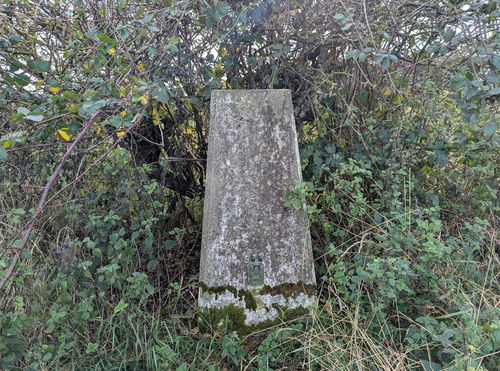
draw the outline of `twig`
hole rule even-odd
[[[85,122],[83,128],[77,137],[68,148],[60,160],[56,168],[46,184],[42,194],[37,205],[36,210],[24,231],[23,236],[19,245],[16,249],[16,251],[0,282],[0,291],[11,276],[16,265],[20,257],[22,251],[25,247],[29,239],[29,237],[34,227],[35,222],[38,217],[43,211],[50,189],[63,167],[66,161],[78,144],[84,137],[101,111],[97,111]]]
[[[8,149],[5,150],[8,152],[12,152],[26,150],[30,149],[43,148],[59,145],[66,144],[70,144],[74,142],[75,141],[69,141],[67,142],[55,142],[43,144],[39,144],[29,145],[21,147],[17,147]]]
[[[134,129],[141,121],[145,111],[149,105],[144,107],[140,114],[138,115],[132,125],[125,130],[125,134],[119,137],[109,149],[90,165],[80,174],[53,195],[47,202],[48,205],[51,201],[55,198],[62,192],[70,186],[81,180],[86,173],[88,172],[105,158],[109,155],[109,154],[120,142],[124,140],[128,133]]]

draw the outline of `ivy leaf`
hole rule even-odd
[[[38,73],[41,73],[49,71],[50,67],[50,62],[41,60],[42,61],[28,61],[28,63],[27,64],[30,69]]]

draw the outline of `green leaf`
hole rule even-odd
[[[63,95],[64,95],[65,98],[72,99],[78,99],[82,96],[79,94],[68,91],[64,91]]]
[[[382,63],[382,65],[381,63],[383,69],[388,69],[390,65],[390,59],[388,57],[384,57]]]
[[[87,101],[82,104],[78,110],[78,114],[83,117],[87,117],[90,116],[98,110],[106,106],[106,101],[104,100],[100,100],[96,101]]]
[[[14,44],[20,41],[21,40],[21,36],[17,35],[11,34],[8,39],[10,43]]]
[[[472,85],[468,85],[465,90],[465,95],[466,99],[469,99],[478,94],[478,88]]]
[[[496,56],[492,56],[491,61],[491,62],[495,68],[500,69],[500,56],[494,55]]]
[[[342,27],[341,30],[344,31],[348,30],[355,24],[351,23],[348,23]]]
[[[152,259],[154,260],[149,261],[146,267],[146,269],[149,271],[147,272],[152,272],[156,271],[157,267],[158,267],[159,261],[156,259]]]
[[[177,245],[177,241],[173,240],[166,240],[164,243],[164,247],[166,250],[170,250],[171,249]]]
[[[43,61],[28,61],[28,63],[27,64],[30,69],[38,73],[46,72],[49,71],[50,67],[50,63],[49,61],[45,61],[41,60]]]
[[[29,109],[28,109],[24,107],[18,107],[17,109],[17,113],[21,114],[26,115],[30,112]]]
[[[21,258],[25,260],[27,260],[31,259],[32,255],[28,250],[24,249],[23,249],[21,253]]]
[[[8,154],[7,155],[7,151],[1,146],[0,147],[0,161],[6,159]]]
[[[500,93],[500,87],[495,87],[497,88],[491,89],[492,90],[488,91],[488,95],[492,96],[497,95],[499,95]]]
[[[96,343],[90,343],[92,342],[88,343],[85,352],[87,354],[92,353],[98,348],[99,344],[98,342]]]
[[[476,87],[478,88],[483,86],[483,82],[480,80],[473,80],[471,83],[471,85]]]
[[[35,113],[33,114],[32,114],[25,116],[26,119],[38,122],[42,121],[44,119],[44,115]]]
[[[40,304],[36,302],[32,304],[31,309],[33,313],[38,313],[40,312],[42,308]]]
[[[19,75],[15,75],[14,79],[15,83],[19,84],[21,86],[27,86],[30,82],[30,77],[25,74],[17,74]]]
[[[497,130],[497,124],[489,124],[484,127],[483,130],[484,135],[489,136],[493,135]]]
[[[455,89],[459,89],[465,86],[467,82],[467,79],[463,77],[456,77],[451,83],[451,87]]]
[[[110,45],[114,47],[115,46],[117,45],[117,41],[108,36],[104,33],[101,33],[97,36],[99,40]]]
[[[421,363],[424,370],[425,371],[439,371],[443,368],[442,367],[440,364],[430,361],[424,360],[420,360]]]
[[[118,313],[124,310],[128,305],[122,298],[119,303],[115,306],[114,311],[114,313]]]
[[[436,162],[438,166],[442,167],[448,164],[448,158],[447,154],[444,151],[438,150],[435,151],[436,157]]]

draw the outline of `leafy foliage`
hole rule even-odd
[[[93,368],[98,369],[259,369],[288,367],[317,369],[497,369],[500,336],[498,302],[498,135],[500,84],[500,8],[496,0],[391,1],[267,0],[209,1],[178,0],[101,2],[96,0],[64,1],[5,0],[0,11],[0,280],[5,279],[0,302],[0,368],[17,369]],[[194,319],[210,92],[217,89],[290,88],[293,95],[305,179],[291,192],[285,206],[298,209],[306,199],[321,291],[319,307],[309,316],[245,338],[219,330],[202,335]],[[65,153],[65,161],[26,245],[19,238],[36,213],[36,203]],[[91,127],[71,153],[66,153],[92,117]]]

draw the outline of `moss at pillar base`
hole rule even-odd
[[[291,309],[276,304],[272,306],[279,311],[278,318],[271,320],[266,320],[258,324],[250,325],[245,325],[246,316],[244,312],[244,308],[231,304],[221,308],[204,308],[197,313],[198,326],[201,332],[208,333],[218,330],[229,332],[235,331],[241,335],[245,335],[272,327],[284,322],[287,322],[310,313],[309,310],[303,307],[299,307]]]

